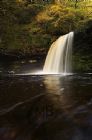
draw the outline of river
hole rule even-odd
[[[18,62],[19,61],[13,62],[0,63],[0,140],[92,140],[92,73],[83,73],[81,74],[75,73],[71,75],[64,76],[60,75],[41,75],[32,73],[35,71],[42,69],[43,62],[39,63],[34,60],[31,60],[27,62],[24,61]]]

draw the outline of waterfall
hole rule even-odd
[[[67,73],[71,73],[72,71],[72,50],[73,38],[74,34],[75,33],[71,32],[58,38],[51,46],[48,52],[45,62],[43,69],[43,71],[44,73],[53,74]]]

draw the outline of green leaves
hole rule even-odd
[[[42,0],[39,2],[34,0],[34,3],[32,3],[28,0],[1,0],[0,3],[0,48],[4,48],[4,50],[11,50],[15,51],[16,50],[20,50],[24,52],[29,51],[34,48],[34,49],[38,47],[46,48],[57,38],[61,35],[73,30],[80,30],[86,26],[89,26],[85,23],[92,19],[91,8],[90,6],[86,7],[84,6],[85,4],[82,0],[78,2],[78,6],[75,10],[74,4],[75,6],[75,1],[60,0],[58,4],[57,0],[49,0],[49,2],[43,2]],[[86,4],[86,6],[92,4],[90,3],[91,4]]]

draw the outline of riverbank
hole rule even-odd
[[[48,50],[44,49],[40,50],[35,51],[37,50],[34,51],[36,52],[25,53],[19,52],[21,51],[17,52],[2,52],[1,50],[0,55],[0,60],[3,61],[8,61],[6,60],[11,61],[13,61],[25,59],[26,60],[30,59],[34,59],[38,60],[45,59],[46,55]]]

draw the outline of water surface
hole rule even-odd
[[[29,63],[22,62],[21,64],[17,62],[9,65],[7,62],[7,65],[2,63],[0,67],[1,72],[0,77],[0,140],[92,140],[92,74],[75,74],[66,76],[58,75],[15,75],[20,73],[24,74],[28,72],[32,72],[38,68],[36,67],[42,68],[42,65],[33,62]]]

